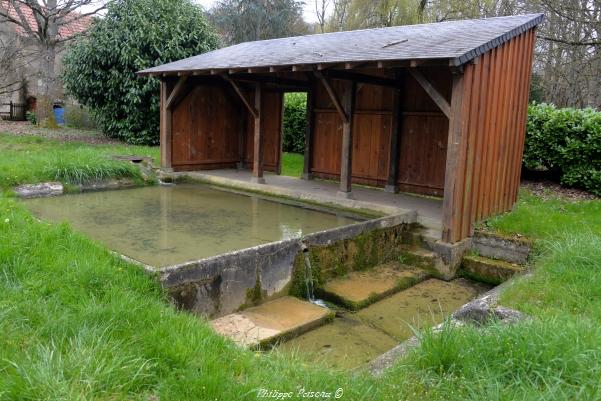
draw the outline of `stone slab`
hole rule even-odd
[[[331,368],[340,369],[352,369],[368,363],[379,355],[393,348],[398,344],[397,340],[361,321],[352,313],[344,313],[336,317],[333,322],[320,327],[279,345],[278,350],[300,354],[310,360]]]
[[[429,273],[421,269],[401,264],[397,262],[389,262],[365,271],[358,271],[352,272],[346,276],[329,281],[320,292],[323,297],[347,307],[353,310],[357,310],[382,299],[394,293],[407,288],[430,277]]]
[[[524,238],[517,238],[505,237],[488,233],[477,232],[474,236],[472,242],[472,248],[480,255],[486,257],[505,261],[510,263],[523,264],[527,263],[531,248],[531,242]]]
[[[414,334],[412,330],[435,325],[443,321],[443,318],[491,287],[462,279],[458,279],[448,282],[436,279],[428,279],[410,288],[400,292],[357,312],[356,316],[363,321],[368,322],[371,326],[384,332],[400,341],[406,340]]]
[[[496,260],[474,255],[467,255],[463,257],[461,269],[461,274],[467,277],[477,280],[496,285],[501,283],[509,279],[515,274],[520,273],[524,271],[524,267],[518,264],[500,260]]]
[[[59,182],[44,182],[46,183],[30,184],[26,184],[18,186],[14,190],[17,196],[23,198],[28,198],[41,197],[63,195],[63,185]]]
[[[333,314],[330,310],[290,296],[285,296],[254,307],[213,320],[211,324],[218,333],[228,337],[241,346],[252,347],[264,346],[279,340],[300,334],[319,326],[332,318]]]

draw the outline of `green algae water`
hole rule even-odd
[[[26,204],[37,217],[50,222],[67,222],[75,229],[104,244],[111,249],[152,266],[165,266],[204,258],[261,244],[295,237],[339,226],[355,223],[356,220],[336,214],[317,211],[215,189],[205,185],[182,184],[173,186],[159,186],[113,191],[95,192],[27,200]]]
[[[442,322],[445,317],[482,293],[490,289],[490,286],[465,279],[458,279],[448,282],[436,279],[429,279],[362,309],[355,313],[349,312],[341,313],[330,323],[278,345],[279,352],[291,352],[301,355],[306,359],[332,368],[343,369],[352,369],[366,364],[397,345],[413,336],[413,329],[431,327]]]

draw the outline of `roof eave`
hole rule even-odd
[[[540,13],[537,17],[518,27],[485,43],[478,47],[467,52],[462,55],[450,60],[450,66],[457,67],[463,65],[469,62],[483,54],[503,44],[540,24],[544,18],[544,14]]]

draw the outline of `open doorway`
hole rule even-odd
[[[298,177],[302,176],[304,161],[305,140],[307,120],[307,92],[286,92],[284,95],[284,100],[282,130],[282,163],[281,174],[289,176]]]

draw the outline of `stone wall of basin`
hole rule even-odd
[[[255,304],[289,293],[294,273],[294,263],[304,247],[322,246],[350,239],[370,231],[409,226],[417,220],[415,212],[380,218],[310,234],[300,238],[278,241],[204,259],[158,269],[159,279],[178,307],[206,317],[218,317]]]

